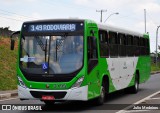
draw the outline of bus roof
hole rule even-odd
[[[47,22],[82,22],[86,19],[45,19],[43,20],[39,20],[27,21],[23,23],[34,23]]]
[[[111,31],[122,33],[128,34],[132,35],[139,36],[143,37],[144,34],[137,32],[136,32],[122,28],[109,25],[106,25],[101,23],[97,23],[99,29]],[[84,22],[85,20],[89,22],[90,21],[92,20],[86,19],[81,19],[75,18],[77,19],[71,18],[67,18],[69,19],[51,19],[37,20],[23,22],[25,23],[23,24],[28,23],[33,23],[48,22],[54,22],[52,21],[57,22]],[[93,21],[91,22],[95,22],[95,23],[97,22]],[[148,35],[147,33],[146,35]]]
[[[98,25],[99,29],[111,31],[122,33],[128,34],[136,36],[141,36],[142,38],[144,34],[137,32],[132,31],[122,28],[109,25],[100,24],[100,22]]]

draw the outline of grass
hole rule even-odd
[[[157,67],[155,63],[151,63],[151,72],[156,71],[160,71],[160,63],[157,64]]]
[[[17,55],[18,51],[17,53],[17,46],[14,51],[11,51],[10,48],[10,39],[8,38],[4,38],[0,37],[0,90],[10,90],[17,89],[16,73],[16,69]]]

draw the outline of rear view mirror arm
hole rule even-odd
[[[11,50],[14,50],[15,41],[13,37],[15,35],[21,34],[20,33],[20,31],[15,31],[17,32],[13,32],[10,37],[11,39]]]

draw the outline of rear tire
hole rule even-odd
[[[139,78],[137,74],[136,74],[134,86],[131,87],[131,92],[135,94],[139,91]]]
[[[135,79],[134,86],[132,86],[128,88],[125,89],[125,92],[128,93],[136,94],[139,90],[139,77],[136,73]]]

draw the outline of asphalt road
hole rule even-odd
[[[56,112],[74,112],[91,113],[114,113],[144,98],[158,91],[160,91],[160,74],[154,74],[156,75],[152,75],[150,79],[145,83],[140,84],[140,89],[138,93],[136,94],[125,94],[123,90],[115,93],[110,94],[104,105],[100,106],[98,106],[94,105],[92,101],[88,102],[72,102],[58,103],[55,105],[51,107],[46,107],[43,102],[35,100],[29,100],[21,101],[18,99],[14,99],[2,101],[0,101],[0,104],[42,104],[43,111],[0,111],[0,113],[30,113],[34,112],[34,113],[38,112],[42,113],[46,113],[47,110],[47,113]]]

